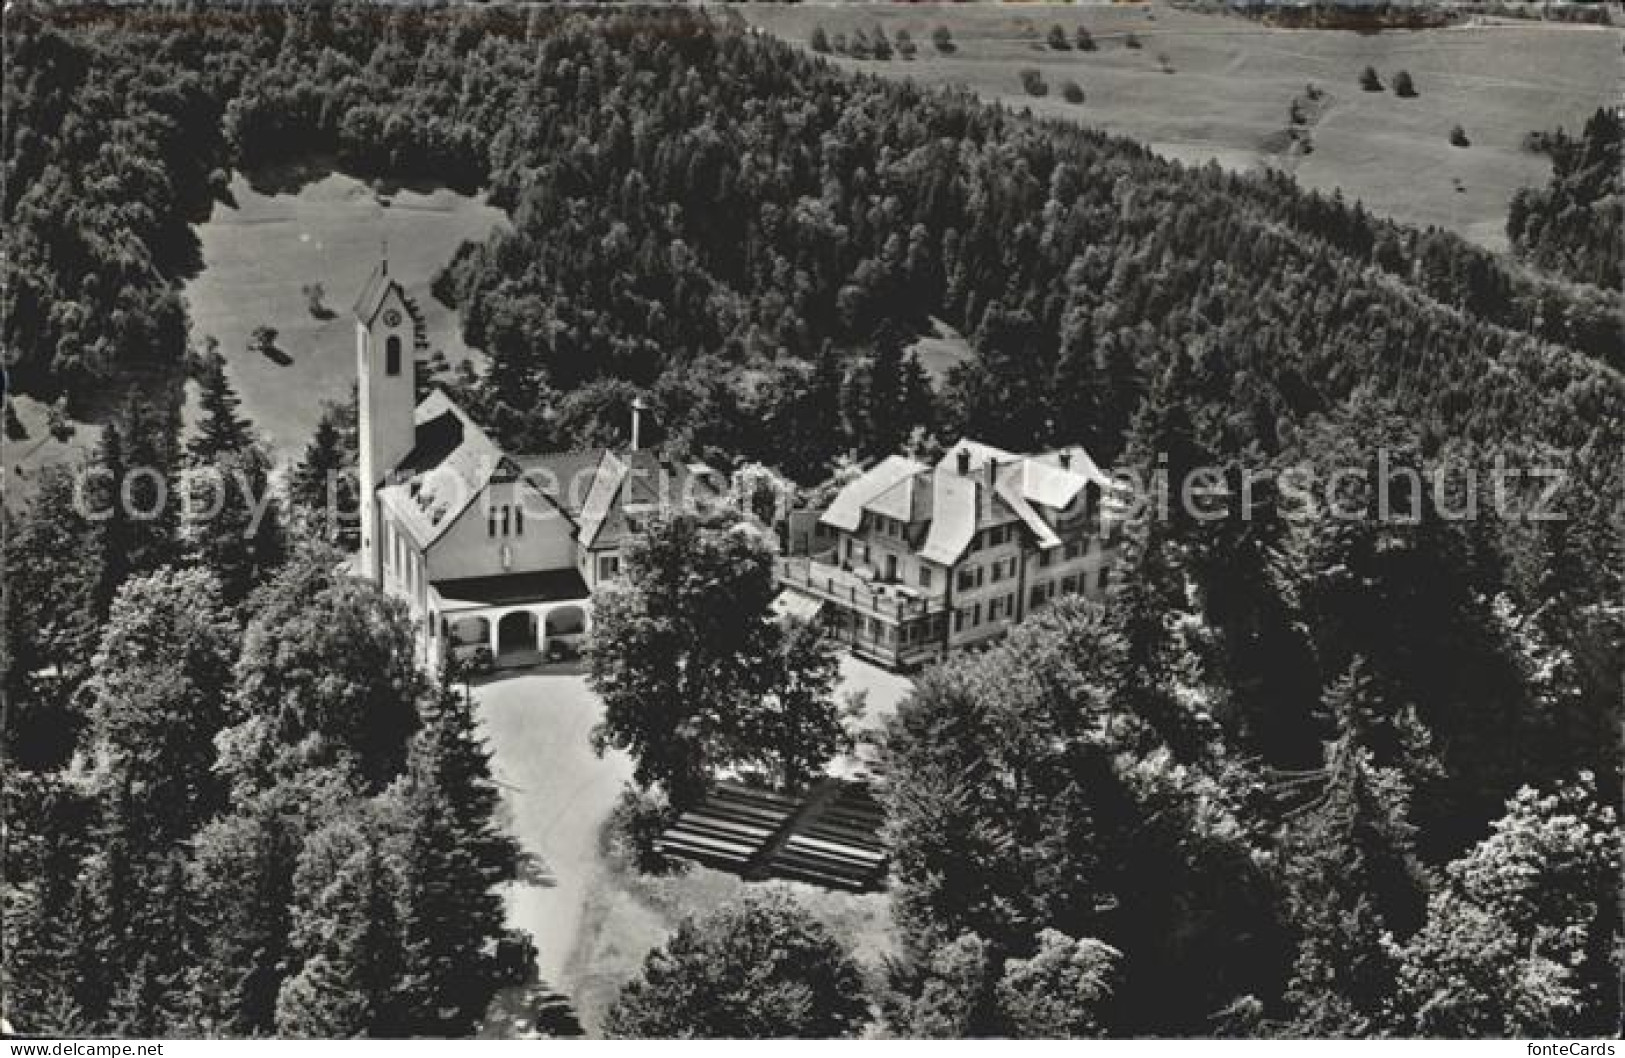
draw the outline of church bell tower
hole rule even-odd
[[[394,471],[413,448],[415,436],[414,419],[415,398],[414,361],[416,326],[413,307],[399,283],[389,275],[387,259],[380,259],[355,306],[359,412],[358,435],[361,493],[361,569],[376,582],[382,581],[381,561],[384,543],[377,537],[381,524],[376,491],[387,475]]]

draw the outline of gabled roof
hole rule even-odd
[[[856,532],[861,522],[862,513],[870,503],[907,478],[924,473],[929,469],[923,464],[905,457],[893,455],[888,457],[879,464],[843,488],[821,518],[824,523],[849,532]]]
[[[1062,542],[1047,522],[1033,507],[1025,490],[1029,461],[997,465],[995,488],[997,495],[1034,535],[1040,547],[1046,549],[1060,546]],[[1073,489],[1064,502],[1048,505],[1058,508],[1070,503],[1077,490]]]
[[[612,453],[606,452],[600,462],[592,488],[581,510],[579,541],[582,546],[589,548],[593,547],[606,521],[612,512],[615,501],[620,492],[629,467]]]
[[[442,390],[436,389],[414,410],[415,446],[389,476],[391,482],[378,490],[378,494],[420,548],[430,547],[495,480],[516,480],[521,470]],[[545,501],[552,502],[541,490],[532,489]]]
[[[685,464],[664,460],[653,450],[641,449],[624,455],[605,450],[595,473],[591,489],[581,507],[579,542],[588,549],[616,547],[633,529],[626,516],[664,511],[690,501],[716,498],[722,491],[714,470],[702,463]]]
[[[354,306],[353,312],[363,324],[370,326],[392,293],[398,299],[407,313],[417,320],[416,308],[399,282],[388,274],[387,261],[381,260],[368,278]]]
[[[953,565],[969,545],[977,530],[978,490],[979,483],[973,478],[939,470],[932,475],[933,493],[933,518],[925,542],[920,551],[921,557],[943,565]]]
[[[597,480],[597,471],[608,449],[598,447],[574,451],[514,456],[528,482],[549,496],[563,509],[573,516],[581,512]]]
[[[898,482],[866,504],[865,510],[906,523],[929,520],[932,513],[932,491],[928,474],[922,471]]]
[[[1063,545],[1050,522],[1050,513],[1068,509],[1091,484],[1108,495],[1117,488],[1082,448],[1065,449],[1038,456],[1019,455],[965,438],[953,446],[933,468],[902,457],[892,456],[843,488],[820,521],[845,531],[858,532],[865,511],[911,523],[930,522],[919,556],[947,566],[959,561],[980,530],[1014,522],[1020,522],[1043,549]]]

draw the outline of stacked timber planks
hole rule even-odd
[[[885,874],[887,855],[880,834],[884,820],[883,811],[865,784],[832,780],[830,786],[814,793],[787,838],[773,850],[765,869],[773,876],[852,891],[864,891],[880,887]]]
[[[766,846],[783,830],[799,807],[798,801],[767,791],[752,789],[731,783],[721,783],[712,789],[701,805],[685,813],[658,839],[657,848],[665,855],[693,860],[719,869],[742,874],[750,870]]]

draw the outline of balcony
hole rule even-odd
[[[896,583],[879,583],[827,563],[805,558],[780,558],[777,563],[777,575],[780,583],[797,589],[814,597],[835,603],[850,610],[895,624],[944,612],[947,605],[942,597]]]

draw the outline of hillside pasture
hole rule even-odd
[[[1374,211],[1411,224],[1443,226],[1492,249],[1504,249],[1506,205],[1517,188],[1547,181],[1547,160],[1522,148],[1526,132],[1560,126],[1576,130],[1597,107],[1616,103],[1622,87],[1621,30],[1553,23],[1491,21],[1436,30],[1367,32],[1279,29],[1241,18],[1201,14],[1150,4],[1019,4],[846,4],[748,5],[741,10],[761,30],[806,47],[816,26],[833,38],[881,28],[891,42],[905,29],[917,47],[914,59],[865,60],[830,55],[843,68],[935,87],[957,87],[1043,117],[1071,120],[1141,141],[1168,157],[1196,165],[1211,161],[1241,171],[1267,166],[1289,169],[1303,185],[1361,200]],[[1310,151],[1283,151],[1292,102],[1312,82],[1326,93],[1308,133]],[[1400,69],[1411,72],[1418,97],[1398,98],[1388,84]],[[1382,92],[1363,92],[1357,80],[1366,65],[1374,66],[1386,85]],[[1026,93],[1020,73],[1031,67],[1051,89],[1041,97]],[[1084,88],[1086,103],[1067,103],[1058,88],[1071,79]],[[940,53],[931,36],[938,25],[949,28],[953,51]],[[1449,144],[1450,128],[1461,124],[1472,142],[1465,150]],[[1098,50],[1077,50],[1076,29],[1087,27]],[[1047,39],[1058,24],[1073,47],[1057,51]]]
[[[433,278],[464,240],[483,240],[506,216],[480,199],[441,188],[380,188],[341,174],[326,172],[290,191],[233,176],[230,204],[217,203],[207,221],[197,227],[204,267],[186,286],[194,343],[200,347],[209,335],[218,341],[243,408],[279,460],[296,458],[313,433],[324,401],[346,399],[356,374],[352,304],[387,246],[390,272],[400,279],[425,315],[431,348],[442,350],[450,366],[479,356],[462,342],[456,313],[433,298],[428,289]],[[250,350],[250,334],[262,324],[278,331],[273,354]],[[324,288],[321,316],[314,315],[304,288],[317,282]],[[190,393],[184,420],[189,424],[196,412],[195,393]]]

